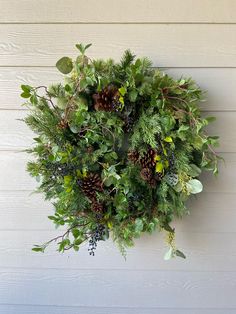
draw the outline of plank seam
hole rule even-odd
[[[13,306],[11,305],[18,306],[29,306],[48,307],[68,308],[73,308],[102,309],[132,309],[136,310],[143,309],[141,310],[150,309],[154,309],[179,310],[226,310],[224,309],[235,310],[236,308],[234,307],[219,307],[215,308],[211,307],[184,307],[141,307],[137,307],[109,306],[85,306],[81,305],[81,306],[74,305],[70,305],[44,304],[27,304],[13,303],[15,304],[9,303],[0,303],[0,305]]]
[[[236,22],[171,22],[167,21],[157,22],[137,22],[133,21],[129,22],[117,22],[119,21],[114,22],[110,21],[104,22],[105,21],[99,22],[88,21],[84,22],[45,22],[41,21],[37,22],[15,22],[11,21],[13,22],[0,22],[0,25],[236,25]]]
[[[1,269],[5,269],[12,270],[16,269],[23,270],[53,270],[57,271],[66,270],[70,272],[71,271],[83,271],[87,272],[91,271],[102,272],[111,272],[115,271],[122,272],[138,272],[140,271],[149,273],[150,272],[154,272],[158,273],[169,272],[174,273],[172,272],[179,273],[198,273],[196,274],[203,273],[211,273],[209,274],[218,273],[236,273],[236,271],[226,270],[213,270],[215,271],[207,270],[188,270],[182,269],[184,270],[168,269],[169,270],[158,269],[152,268],[154,269],[149,269],[135,268],[137,269],[131,268],[122,269],[120,268],[103,268],[105,269],[99,268],[56,268],[48,267],[50,268],[36,267],[13,267],[1,266]]]

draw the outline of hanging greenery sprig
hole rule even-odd
[[[124,254],[125,248],[133,245],[133,241],[144,232],[152,232],[156,229],[166,231],[169,248],[165,259],[176,256],[185,257],[183,253],[177,249],[174,242],[175,230],[170,224],[177,217],[181,217],[188,213],[185,204],[190,195],[201,192],[203,187],[198,178],[202,170],[210,170],[216,174],[218,157],[212,147],[216,146],[218,137],[206,135],[205,128],[213,117],[202,117],[198,105],[202,97],[202,92],[191,79],[182,79],[176,80],[158,70],[151,67],[151,62],[146,58],[136,58],[130,51],[126,51],[119,63],[109,60],[92,60],[85,53],[89,45],[78,44],[79,55],[74,62],[70,57],[62,57],[56,64],[59,71],[65,75],[65,82],[48,86],[34,87],[22,84],[22,97],[27,99],[26,104],[31,111],[24,121],[37,135],[34,146],[27,151],[35,157],[28,165],[28,172],[40,182],[38,190],[44,193],[47,199],[53,202],[56,211],[50,218],[57,226],[66,225],[67,229],[65,233],[41,245],[35,245],[33,251],[43,251],[52,242],[58,242],[60,252],[70,249],[78,250],[81,244],[87,240],[89,247],[89,253],[93,255],[99,241],[104,240],[111,236]]]

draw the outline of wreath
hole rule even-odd
[[[34,87],[22,84],[22,97],[26,99],[25,105],[29,108],[29,113],[23,121],[38,135],[34,140],[34,145],[26,150],[35,157],[27,164],[27,170],[39,183],[38,191],[44,193],[47,200],[51,200],[55,208],[55,213],[48,217],[58,226],[66,226],[66,232],[41,245],[35,245],[32,250],[43,252],[51,242],[57,242],[60,253],[71,248],[77,251],[83,242],[88,242],[89,255],[94,255],[98,242],[112,237],[113,241],[117,243],[121,252],[125,257],[126,249],[134,244],[134,239],[140,236],[143,232],[166,231],[168,250],[165,256],[166,260],[175,256],[186,257],[175,245],[175,230],[171,223],[176,217],[181,217],[189,213],[185,204],[190,195],[201,192],[203,187],[198,178],[202,170],[209,170],[216,174],[218,170],[217,163],[219,158],[212,147],[217,145],[219,137],[207,135],[204,129],[215,118],[211,117],[202,117],[198,104],[202,99],[202,92],[191,78],[181,78],[177,80],[153,67],[148,58],[136,58],[129,50],[125,51],[119,63],[110,60],[93,60],[85,54],[90,45],[76,44],[79,54],[75,61],[68,57],[61,58],[56,65],[57,69],[64,74],[65,83]]]

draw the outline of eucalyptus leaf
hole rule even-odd
[[[196,177],[200,175],[201,173],[201,169],[197,166],[194,164],[190,164],[190,171],[189,169],[188,174],[192,177]]]
[[[186,184],[187,190],[192,194],[196,194],[202,192],[203,188],[203,186],[201,182],[199,180],[195,179],[193,179],[189,180]]]
[[[142,219],[137,218],[135,221],[135,231],[139,233],[143,231],[143,226],[144,228],[143,223]]]
[[[71,58],[67,57],[63,57],[57,61],[56,66],[59,71],[64,74],[68,74],[72,71],[73,67],[73,63]]]

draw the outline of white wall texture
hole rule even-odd
[[[155,314],[236,314],[236,101],[236,0],[230,0],[72,0],[0,0],[0,314]],[[198,198],[190,202],[191,215],[182,221],[176,222],[177,240],[179,247],[187,254],[187,260],[176,259],[168,262],[162,260],[166,249],[162,241],[163,235],[145,236],[137,241],[136,247],[128,251],[128,258],[125,262],[111,242],[100,244],[95,257],[90,257],[85,246],[79,253],[69,252],[63,255],[57,253],[54,246],[43,255],[30,251],[33,244],[42,242],[59,233],[47,218],[53,207],[44,201],[40,195],[29,195],[36,185],[25,171],[26,155],[19,152],[32,142],[32,133],[17,119],[25,115],[19,95],[19,85],[48,83],[61,79],[54,66],[59,57],[76,53],[73,47],[76,42],[93,43],[90,52],[92,57],[113,57],[117,60],[124,49],[129,48],[136,54],[149,56],[157,66],[176,76],[183,74],[195,78],[202,88],[208,90],[208,101],[202,105],[203,110],[218,117],[217,121],[209,130],[221,136],[221,145],[218,150],[226,160],[221,166],[220,175],[216,180],[209,174],[203,175],[204,191]]]

